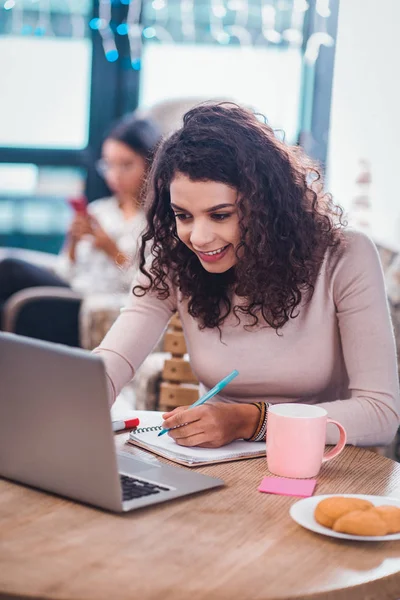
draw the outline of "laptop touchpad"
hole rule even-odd
[[[117,451],[117,455],[118,471],[127,471],[133,475],[142,471],[148,471],[150,467],[153,468],[161,467],[161,464],[156,457],[143,452],[140,452],[140,455],[132,452]]]

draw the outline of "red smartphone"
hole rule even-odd
[[[81,197],[76,197],[68,199],[68,202],[71,207],[75,212],[75,213],[83,215],[87,214],[87,199],[83,196]]]

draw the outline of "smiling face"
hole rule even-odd
[[[176,221],[177,235],[184,244],[197,255],[204,269],[211,273],[223,273],[235,265],[237,260],[235,250],[240,241],[239,219],[236,205],[237,191],[233,188],[223,183],[212,181],[193,181],[179,172],[172,181],[170,186],[171,206],[174,212]]]

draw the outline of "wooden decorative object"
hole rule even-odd
[[[199,394],[198,389],[198,382],[191,369],[189,361],[185,359],[186,349],[186,345],[181,323],[176,313],[171,319],[166,333],[164,337],[164,350],[171,353],[171,358],[166,359],[163,370],[160,391],[159,406],[160,410],[167,411],[171,410],[181,405],[188,405],[197,400]]]

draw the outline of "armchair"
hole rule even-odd
[[[38,300],[53,301],[68,302],[80,304],[79,317],[79,340],[81,347],[91,350],[99,343],[118,315],[124,300],[124,294],[94,294],[84,298],[78,293],[70,289],[59,287],[42,286],[28,288],[15,293],[5,304],[3,308],[3,327],[5,331],[16,332],[18,320],[23,310]],[[14,248],[5,248],[0,250],[0,259],[9,257],[21,259],[50,270],[55,270],[57,262],[57,256],[48,253]]]

